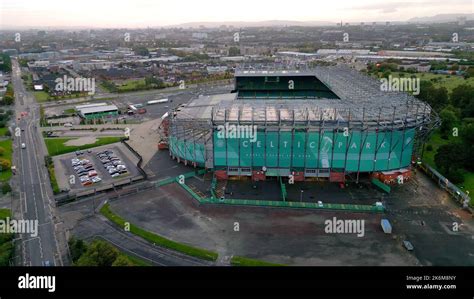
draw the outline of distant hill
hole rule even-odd
[[[202,26],[210,28],[224,26],[231,26],[239,28],[242,27],[274,27],[297,26],[328,26],[335,25],[336,23],[320,21],[308,21],[300,22],[302,21],[280,20],[266,20],[268,21],[244,22],[238,22],[240,21],[232,22],[191,22],[168,26],[169,27],[197,28]]]
[[[434,16],[428,17],[418,17],[407,20],[407,22],[414,23],[437,23],[454,22],[458,21],[460,17],[465,17],[467,21],[474,20],[474,14],[439,14]]]

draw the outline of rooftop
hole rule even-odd
[[[99,106],[89,107],[78,109],[81,114],[83,115],[91,113],[97,113],[109,111],[118,110],[118,109],[116,105],[106,105],[102,106]]]
[[[287,75],[298,74],[314,75],[333,92],[337,95],[340,99],[325,98],[309,99],[292,97],[277,99],[237,99],[237,93],[203,96],[192,100],[178,111],[174,120],[188,121],[193,120],[220,122],[262,122],[269,123],[273,122],[293,124],[297,123],[304,124],[310,122],[325,122],[332,121],[340,123],[361,121],[368,124],[399,123],[403,125],[407,122],[421,123],[431,114],[431,107],[407,93],[381,90],[379,81],[362,74],[355,70],[343,67],[319,67],[309,70],[240,70],[236,72],[236,77],[242,74],[251,76],[268,74],[275,75],[283,74]]]

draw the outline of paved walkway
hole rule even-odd
[[[143,123],[134,127],[133,131],[130,132],[130,138],[128,144],[134,149],[142,156],[143,160],[142,165],[145,166],[152,158],[158,151],[158,143],[160,136],[158,132],[158,128],[161,123],[161,119],[154,119]]]

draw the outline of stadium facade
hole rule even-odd
[[[211,169],[221,178],[232,176],[249,176],[256,180],[264,180],[268,177],[287,177],[291,175],[298,181],[313,177],[326,177],[334,181],[342,181],[348,175],[359,180],[359,174],[366,173],[393,172],[407,169],[420,151],[420,146],[439,119],[429,105],[406,93],[381,90],[379,81],[346,67],[335,66],[309,69],[277,70],[263,67],[237,69],[235,75],[235,90],[228,94],[201,96],[191,101],[171,114],[168,143],[171,156],[180,162]]]

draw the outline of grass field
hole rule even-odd
[[[8,128],[6,127],[2,128],[0,128],[0,136],[6,136],[4,135],[8,132]]]
[[[65,110],[64,109],[63,114],[73,114],[77,111],[73,108],[70,108]]]
[[[48,171],[50,178],[51,188],[52,186],[53,192],[54,194],[58,194],[60,191],[59,186],[57,182],[56,176],[55,175],[54,164],[52,164],[48,166]]]
[[[451,139],[446,140],[441,138],[440,134],[437,132],[432,135],[430,139],[426,144],[424,153],[423,154],[423,162],[435,168],[436,168],[435,162],[434,161],[434,157],[439,147],[443,145],[448,144],[451,140],[452,142],[453,137],[449,138]],[[432,151],[427,151],[426,148],[429,144],[430,145],[434,148],[433,149]]]
[[[79,146],[68,146],[64,144],[70,140],[76,139],[78,138],[46,138],[44,139],[50,156],[54,156],[63,154],[73,152],[77,150],[82,150],[118,142],[121,140],[121,137],[101,137],[94,143],[90,144],[86,144]]]
[[[285,265],[267,262],[259,260],[252,259],[238,256],[234,256],[231,260],[231,265],[234,266],[253,266],[251,267],[260,266],[283,266]]]
[[[0,156],[2,158],[11,161],[12,157],[12,140],[9,139],[7,140],[0,141],[0,147],[4,148],[4,152],[2,156]],[[0,182],[3,182],[7,181],[11,178],[12,174],[11,169],[6,169],[8,170],[2,170],[0,173]]]
[[[39,102],[39,103],[48,101],[49,97],[48,93],[44,91],[35,91],[33,93],[35,97],[37,102]]]
[[[119,248],[117,248],[121,253],[123,255],[127,257],[134,265],[135,266],[152,266],[152,264],[145,260],[135,256],[129,254],[122,251],[121,252]]]
[[[11,241],[15,235],[11,234],[2,234],[4,233],[0,234],[0,266],[9,266],[10,262],[10,260],[13,256],[13,251],[14,249]],[[4,219],[8,217],[11,217],[11,213],[9,209],[0,209],[0,219]]]
[[[131,80],[124,83],[123,85],[117,86],[118,90],[122,92],[139,89],[143,89],[145,86],[145,80],[143,79],[139,79],[141,80]]]
[[[9,215],[11,214],[9,209],[0,209],[0,219],[4,219],[11,216]]]
[[[466,79],[460,76],[450,75],[445,75],[429,73],[418,73],[412,74],[408,73],[404,73],[406,78],[410,78],[411,75],[414,75],[421,80],[429,81],[432,79],[439,79],[439,82],[433,82],[434,85],[438,87],[445,87],[449,93],[456,87],[463,84],[474,85],[474,77]],[[394,77],[398,77],[401,72],[395,72],[390,74]]]
[[[163,237],[153,233],[145,230],[133,224],[129,223],[130,232],[150,242],[188,255],[207,260],[214,261],[217,259],[218,255],[217,253],[207,250],[176,242]],[[109,204],[105,204],[100,210],[101,214],[116,224],[120,227],[124,228],[126,221],[118,215],[112,212],[110,208]]]

